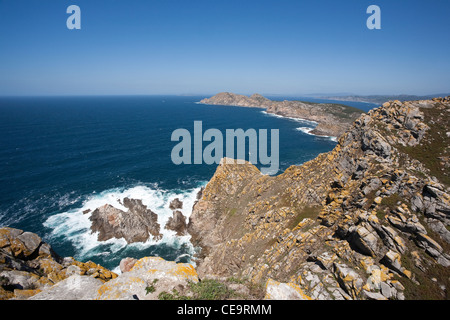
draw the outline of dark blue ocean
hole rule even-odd
[[[184,128],[193,133],[194,120],[202,120],[204,129],[219,128],[225,136],[225,129],[279,129],[279,143],[280,173],[291,165],[298,165],[332,149],[336,143],[333,138],[311,136],[305,128],[314,128],[314,123],[281,118],[263,113],[261,109],[202,105],[195,103],[205,97],[179,96],[116,96],[106,97],[0,97],[0,226],[9,226],[37,233],[62,256],[72,256],[82,261],[91,260],[112,269],[116,268],[123,257],[160,256],[168,260],[189,261],[194,251],[188,236],[178,237],[163,228],[172,211],[168,207],[171,200],[177,197],[184,201],[183,213],[188,217],[198,189],[207,183],[214,173],[217,165],[174,165],[171,160],[171,150],[178,142],[171,142],[171,134],[175,129]],[[118,201],[126,197],[138,198],[157,214],[164,236],[161,241],[126,245],[125,241],[117,239],[101,242],[90,231],[89,214],[82,214],[86,210],[93,210],[107,203],[121,208]],[[366,111],[376,106],[372,104],[345,102]],[[321,102],[314,99],[303,98],[308,101]]]

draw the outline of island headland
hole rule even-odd
[[[350,126],[364,111],[340,104],[330,103],[316,103],[297,101],[274,101],[266,98],[259,94],[254,94],[249,97],[244,95],[236,94],[227,92],[223,92],[212,97],[203,99],[198,103],[210,105],[220,105],[261,108],[264,109],[267,113],[290,118],[302,119],[309,121],[316,122],[317,126],[309,133],[314,135],[338,137],[346,131]]]

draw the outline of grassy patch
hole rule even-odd
[[[190,288],[194,295],[194,300],[223,300],[232,297],[235,291],[229,289],[226,285],[216,280],[211,279],[207,279],[196,283],[191,283]]]
[[[161,292],[158,296],[158,300],[223,300],[232,298],[236,296],[235,291],[230,289],[224,284],[219,281],[211,279],[206,279],[197,283],[191,282],[188,285],[189,289],[192,294],[192,296],[181,295],[177,290],[173,289],[171,293],[165,292]]]
[[[449,151],[450,139],[446,134],[449,130],[448,125],[450,122],[450,112],[448,112],[444,109],[434,107],[432,108],[421,108],[421,110],[424,114],[425,119],[424,121],[430,128],[426,133],[419,145],[413,147],[397,146],[399,150],[418,160],[429,170],[431,175],[435,176],[439,180],[448,186],[450,183],[450,174],[449,170],[445,168],[445,164],[438,158],[442,157],[449,156]]]
[[[150,293],[152,293],[156,291],[155,285],[158,281],[158,279],[154,279],[150,286],[148,286],[145,288],[146,292],[146,295]]]
[[[432,266],[428,267],[426,273],[423,272],[414,265],[413,258],[409,253],[406,254],[402,255],[402,266],[414,273],[415,278],[419,285],[407,278],[399,278],[400,281],[405,288],[404,292],[406,300],[446,300],[450,299],[448,289],[444,292],[439,286],[444,285],[447,289],[450,285],[450,268],[446,268],[434,262]],[[437,280],[435,282],[431,279]]]
[[[289,229],[294,229],[303,219],[308,218],[313,219],[317,218],[318,214],[320,213],[321,207],[319,206],[304,206],[304,207],[300,209],[297,211],[295,216],[291,221],[288,226]]]
[[[402,200],[402,199],[399,194],[395,193],[391,195],[383,198],[381,202],[381,205],[387,206],[390,209],[395,209],[398,205],[400,201],[401,204]]]
[[[379,220],[383,220],[385,218],[386,214],[383,210],[377,210],[376,215]]]

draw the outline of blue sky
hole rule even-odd
[[[395,94],[430,94],[450,92],[450,0],[417,1],[413,0],[320,0],[310,1],[296,0],[258,1],[244,0],[0,0],[0,95],[183,94],[212,94],[223,91],[242,93],[285,94],[298,95],[316,93]],[[374,3],[381,8],[381,30],[368,30],[366,8]],[[81,8],[81,30],[67,30],[67,7],[74,4]]]

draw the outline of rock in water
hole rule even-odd
[[[92,222],[91,230],[94,232],[99,232],[98,237],[98,241],[105,241],[112,238],[124,238],[128,243],[141,242],[146,242],[152,234],[154,240],[161,239],[160,226],[157,221],[157,214],[153,212],[144,205],[141,200],[124,198],[123,205],[129,210],[125,212],[110,205],[105,205],[94,210],[90,218]]]
[[[170,203],[169,208],[172,210],[182,209],[183,207],[183,202],[181,201],[177,198],[176,198]]]
[[[186,221],[186,217],[183,215],[181,211],[177,210],[173,212],[173,217],[170,217],[165,227],[166,229],[175,231],[177,235],[177,236],[181,236],[186,235],[187,225]]]

